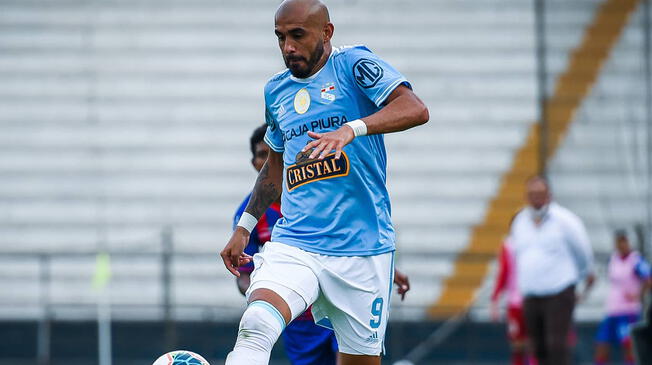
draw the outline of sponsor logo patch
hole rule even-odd
[[[359,60],[354,64],[353,69],[353,74],[356,81],[361,87],[366,88],[370,88],[376,85],[380,79],[382,79],[384,71],[379,64],[374,61],[364,58]]]
[[[296,157],[296,164],[289,166],[286,170],[286,180],[288,191],[291,191],[300,186],[316,181],[348,175],[350,166],[348,157],[343,150],[339,159],[335,159],[335,153],[327,154],[323,160],[316,159],[308,159],[313,150],[309,150],[305,152],[299,152]]]

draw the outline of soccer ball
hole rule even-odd
[[[189,351],[183,350],[178,350],[176,351],[168,352],[157,359],[152,365],[210,365],[203,357],[195,353]]]
[[[414,365],[414,363],[408,360],[401,360],[399,361],[394,363],[393,365]]]

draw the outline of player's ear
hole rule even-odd
[[[325,23],[323,30],[324,38],[324,42],[330,42],[334,32],[334,27],[332,23],[327,23],[326,25]]]

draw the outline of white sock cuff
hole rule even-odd
[[[259,280],[251,283],[251,284],[246,294],[248,300],[250,294],[256,290],[261,288],[268,289],[274,292],[282,298],[290,308],[292,320],[294,319],[303,313],[309,305],[307,304],[306,295],[300,293],[294,290],[270,280]]]
[[[280,312],[274,306],[269,303],[262,300],[258,300],[249,304],[248,308],[261,308],[273,315],[279,323],[281,331],[285,328],[286,325],[285,320]]]

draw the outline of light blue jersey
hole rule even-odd
[[[386,154],[383,134],[358,137],[345,147],[339,160],[334,159],[334,151],[323,160],[308,160],[310,151],[302,154],[301,149],[313,139],[308,136],[307,131],[322,133],[337,130],[346,122],[369,116],[381,109],[390,93],[401,84],[410,86],[406,79],[392,67],[363,46],[334,48],[328,61],[320,71],[306,79],[295,78],[286,70],[274,76],[265,86],[266,121],[268,125],[265,140],[272,150],[283,153],[284,167],[284,181],[281,208],[283,217],[275,224],[271,240],[298,247],[306,251],[335,256],[366,256],[394,251],[395,234],[391,221],[391,208],[386,185]]]

